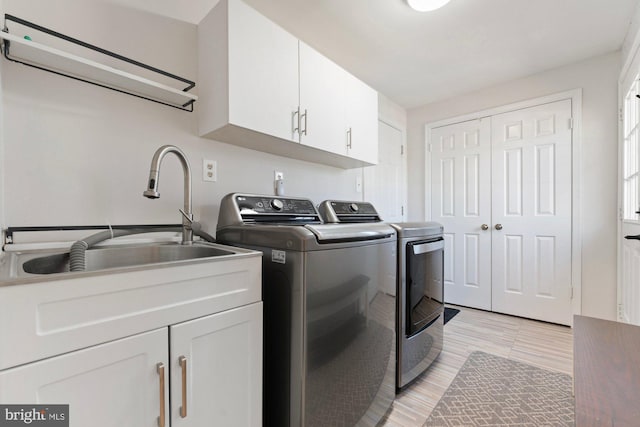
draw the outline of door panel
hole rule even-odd
[[[445,302],[489,310],[491,309],[491,232],[481,228],[482,224],[490,224],[491,219],[490,170],[490,119],[480,119],[433,129],[431,135],[432,173],[432,219],[444,225],[445,251]]]
[[[171,416],[171,426],[176,427],[195,427],[212,425],[221,426],[254,427],[262,425],[262,302],[248,305],[175,325],[170,327],[171,341],[170,356],[172,361],[171,382],[171,398],[173,409]],[[187,404],[187,412],[184,418],[178,409],[184,400]],[[186,375],[186,401],[181,386],[183,379],[182,375]],[[182,371],[180,362],[182,356],[186,362],[185,371]]]
[[[347,132],[346,109],[336,108],[336,106],[344,106],[343,95],[345,82],[343,69],[301,41],[299,41],[299,99],[301,111],[300,138],[301,144],[342,155],[347,155]]]
[[[163,363],[165,375],[169,372],[167,343],[169,334],[166,328],[156,330],[57,356],[0,372],[0,401],[4,404],[68,404],[70,413],[69,426],[74,427],[157,427],[160,410],[159,388],[161,384],[157,363]],[[169,398],[164,400],[165,414],[169,415]],[[164,396],[168,396],[168,377],[164,384]]]
[[[287,140],[298,141],[300,136],[294,131],[293,112],[297,110],[299,102],[298,65],[298,40],[243,2],[229,2],[229,44],[228,53],[229,69],[228,74],[229,88],[217,88],[222,94],[229,90],[229,121],[239,126],[255,130]],[[209,76],[215,83],[219,80]]]
[[[499,312],[564,324],[571,324],[571,131],[569,121],[571,117],[571,100],[565,100],[498,115],[492,117],[492,210],[494,227],[492,231],[492,309]]]

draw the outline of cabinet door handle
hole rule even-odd
[[[157,366],[157,372],[159,376],[160,382],[159,380],[160,385],[159,386],[160,408],[158,420],[158,427],[165,427],[165,368],[163,363],[159,363],[155,366]]]
[[[300,134],[303,135],[307,135],[307,124],[308,116],[307,109],[305,109],[303,114],[300,117],[301,122],[303,117],[304,119],[304,128],[301,127]]]
[[[350,127],[347,132],[347,146],[350,150],[352,147],[352,128]]]
[[[297,110],[292,112],[292,134],[295,134],[296,132],[300,133],[300,109],[298,106]]]
[[[180,414],[182,418],[187,418],[187,360],[185,356],[180,356],[179,361],[182,373],[182,405],[180,409]]]

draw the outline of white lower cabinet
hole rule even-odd
[[[256,427],[261,425],[262,377],[262,302],[252,304],[68,353],[13,368],[0,371],[0,401],[4,404],[69,404],[70,427],[147,427],[216,425]]]
[[[168,328],[161,328],[156,330],[65,354],[0,372],[0,401],[4,404],[69,404],[69,416],[70,426],[77,427],[91,426],[96,427],[158,427],[157,419],[160,415],[160,389],[161,379],[158,373],[158,363],[168,366]],[[164,397],[168,392],[169,380],[165,376],[164,387]],[[164,399],[166,412],[170,400]]]
[[[171,399],[172,405],[171,426],[222,426],[255,427],[262,425],[262,303],[255,303],[250,305],[176,325],[170,326],[171,382]]]

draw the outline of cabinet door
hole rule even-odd
[[[69,404],[69,426],[74,427],[157,427],[160,413],[160,388],[162,383],[158,371],[157,364],[162,363],[168,375],[167,327],[157,330],[43,360],[0,372],[0,402],[4,404]],[[163,396],[168,396],[168,376],[164,382]],[[168,399],[164,399],[164,409],[168,420]]]
[[[345,72],[344,82],[344,104],[346,108],[346,117],[348,129],[347,155],[354,158],[373,164],[378,164],[378,96],[377,92],[361,81],[350,74]]]
[[[262,423],[262,303],[260,302],[180,324],[170,327],[171,341],[170,348],[172,368],[171,389],[172,412],[171,419],[171,426],[210,426],[259,427]],[[183,409],[186,404],[186,414]]]
[[[298,40],[243,2],[236,0],[229,0],[228,37],[229,121],[236,125],[287,140],[298,140],[298,133],[293,131],[297,124],[297,119],[294,114],[298,107]],[[220,79],[218,75],[207,78]]]
[[[337,65],[301,41],[299,47],[301,130],[302,134],[300,140],[302,144],[341,155],[346,155],[347,147],[347,129],[346,110],[343,100],[343,92],[346,72]]]

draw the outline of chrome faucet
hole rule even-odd
[[[192,226],[193,222],[191,188],[191,172],[189,163],[186,156],[182,150],[175,146],[171,145],[164,145],[157,150],[154,155],[151,162],[148,186],[147,190],[143,192],[144,196],[151,199],[156,199],[160,197],[160,193],[158,191],[160,166],[163,159],[166,154],[171,153],[175,154],[179,159],[183,169],[184,175],[184,208],[179,210],[182,215],[182,244],[189,245],[193,243],[193,231]]]

